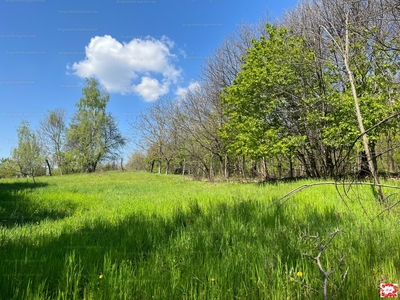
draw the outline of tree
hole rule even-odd
[[[83,96],[77,104],[78,109],[73,116],[68,133],[68,156],[76,160],[80,165],[83,171],[88,172],[94,172],[99,162],[103,159],[118,156],[121,147],[125,145],[126,141],[118,129],[116,119],[110,113],[106,113],[106,107],[109,100],[109,95],[105,89],[100,89],[99,82],[92,78],[86,79],[87,84],[82,91]]]
[[[13,159],[9,158],[1,158],[0,161],[0,178],[10,178],[16,175],[16,174],[20,174],[18,166]]]
[[[174,112],[174,103],[171,99],[161,98],[145,111],[141,113],[138,117],[130,122],[132,130],[139,138],[135,143],[145,151],[147,150],[149,158],[158,161],[158,171],[159,175],[161,172],[163,161],[166,163],[166,173],[168,173],[170,164],[175,155],[176,148],[170,147],[174,136],[173,132],[174,130],[172,121]]]
[[[222,96],[226,114],[228,119],[221,130],[221,136],[229,142],[228,148],[231,153],[248,156],[254,159],[282,156],[290,157],[297,153],[300,147],[305,141],[303,130],[302,118],[306,112],[304,100],[313,97],[313,78],[310,63],[313,59],[313,53],[306,48],[301,38],[292,34],[286,29],[267,24],[268,38],[262,37],[258,40],[253,40],[253,47],[248,50],[248,54],[244,59],[242,70],[235,79],[233,84],[224,90]]]
[[[293,28],[295,34],[304,37],[305,43],[315,54],[315,76],[318,80],[317,100],[310,103],[310,112],[308,120],[317,125],[315,144],[319,144],[326,157],[326,166],[335,166],[337,175],[349,165],[349,160],[358,160],[354,156],[358,153],[371,157],[367,160],[366,172],[372,174],[377,173],[375,146],[386,135],[388,146],[388,160],[389,170],[394,169],[390,161],[393,160],[392,138],[396,131],[396,119],[383,123],[372,131],[367,130],[397,111],[398,103],[395,92],[397,88],[394,81],[399,65],[399,24],[397,15],[399,2],[390,0],[365,0],[361,1],[347,0],[332,1],[328,0],[313,0],[299,3],[295,9],[287,13],[283,22],[285,26]],[[362,136],[357,143],[353,143],[358,137]],[[353,152],[353,159],[348,153]]]
[[[16,163],[19,169],[20,174],[26,177],[26,176],[31,175],[35,183],[35,177],[43,168],[43,164],[44,160],[41,154],[41,149],[40,144],[35,134],[29,127],[28,121],[22,121],[20,126],[17,131],[18,133],[18,144],[17,148],[14,148],[12,152],[12,158]]]
[[[62,176],[64,172],[64,161],[65,157],[64,153],[66,144],[66,126],[65,122],[66,112],[64,109],[57,109],[52,111],[48,111],[48,113],[44,119],[40,121],[40,126],[38,132],[41,141],[42,147],[47,157],[46,160],[49,166],[49,171],[51,176],[50,164],[48,160],[50,159],[57,166]]]
[[[147,168],[146,159],[146,155],[143,154],[143,153],[136,151],[135,151],[130,157],[128,162],[126,166],[129,169],[137,171],[142,170],[146,170]]]

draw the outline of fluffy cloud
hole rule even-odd
[[[86,58],[79,62],[75,63],[69,68],[77,75],[82,78],[89,77],[95,77],[106,87],[109,92],[125,94],[136,93],[142,97],[147,101],[153,101],[169,92],[171,84],[176,84],[181,75],[181,70],[174,65],[173,60],[177,57],[170,52],[174,45],[173,41],[165,37],[158,40],[150,37],[145,39],[134,39],[127,43],[121,43],[109,35],[93,37],[88,46],[85,47]]]
[[[191,82],[186,88],[178,87],[175,93],[179,98],[185,98],[189,92],[194,92],[200,88],[200,84],[197,82]]]

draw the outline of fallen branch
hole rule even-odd
[[[297,193],[307,188],[320,185],[336,185],[334,186],[343,185],[359,185],[376,186],[376,184],[374,183],[362,182],[340,182],[342,183],[334,182],[316,182],[318,183],[306,184],[302,185],[296,188],[273,202],[268,206],[265,208],[268,208]],[[383,187],[396,189],[400,189],[400,186],[396,186],[383,184],[379,184],[380,187]],[[285,204],[287,200],[280,204],[282,205]]]
[[[321,256],[325,250],[332,241],[340,231],[342,230],[338,229],[332,233],[328,241],[324,244],[322,244],[319,238],[318,234],[315,236],[303,235],[302,239],[306,238],[313,239],[316,241],[319,252],[318,252],[317,256],[313,256],[309,254],[305,253],[302,253],[303,256],[311,259],[315,261],[321,273],[323,274],[324,278],[323,285],[323,289],[324,299],[327,300],[328,298],[328,287],[329,277],[334,273],[336,269],[334,268],[329,271],[325,270],[321,262]],[[345,277],[347,276],[347,273],[348,269],[347,269],[345,274],[339,287],[334,296],[335,296],[341,287]],[[342,263],[344,258],[341,254],[341,256],[339,260],[339,265],[340,267]]]

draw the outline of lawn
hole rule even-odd
[[[270,205],[277,199],[300,185],[312,183],[308,180],[285,183],[222,183],[196,182],[182,176],[127,172],[105,172],[99,173],[37,178],[37,185],[26,179],[0,180],[0,299],[236,299],[323,299],[323,275],[314,260],[307,256],[316,257],[319,252],[318,247],[327,243],[334,231],[340,230],[320,255],[321,266],[327,271],[334,270],[328,281],[328,297],[339,299],[379,299],[379,283],[400,283],[400,250],[399,211],[397,207],[370,221],[383,208],[378,204],[370,187],[353,187],[347,197],[341,198],[333,185],[310,187],[291,197],[282,205]],[[390,198],[393,203],[398,200],[395,195]]]

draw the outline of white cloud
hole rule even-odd
[[[150,77],[142,77],[142,79],[141,83],[135,86],[134,89],[135,91],[148,101],[153,101],[157,100],[159,96],[168,93],[169,90],[168,85],[170,84],[166,83],[160,84],[158,80]]]
[[[86,59],[73,64],[69,69],[72,69],[74,73],[80,77],[94,77],[111,92],[124,94],[137,93],[147,101],[153,101],[168,93],[171,84],[176,84],[181,76],[181,70],[174,65],[173,61],[177,57],[169,51],[174,47],[174,42],[165,36],[158,40],[150,37],[143,39],[136,38],[127,43],[121,43],[109,35],[93,37],[88,46],[85,47]]]
[[[178,87],[175,93],[179,98],[185,98],[189,92],[194,92],[200,88],[200,84],[197,82],[191,82],[186,88]]]

